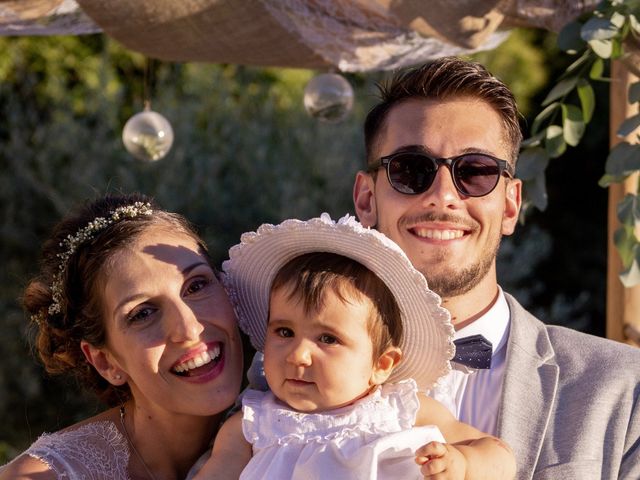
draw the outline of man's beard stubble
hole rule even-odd
[[[488,273],[496,260],[502,236],[498,235],[494,245],[490,250],[485,251],[479,261],[461,270],[452,268],[435,276],[428,266],[420,268],[414,262],[414,267],[420,271],[425,277],[429,288],[443,298],[449,298],[462,295],[470,291],[481,282]],[[438,221],[455,223],[474,231],[480,228],[479,223],[473,220],[450,214],[439,214],[432,212],[427,212],[414,217],[405,217],[400,222],[400,227],[415,224],[421,222]],[[441,252],[431,263],[436,263],[445,261],[447,257],[447,252]],[[379,229],[378,223],[372,227]]]
[[[443,298],[449,298],[462,295],[473,289],[488,273],[495,261],[497,256],[500,240],[498,240],[495,245],[494,249],[486,252],[477,262],[461,270],[451,268],[436,275],[426,267],[420,269],[421,273],[425,276],[429,288]],[[447,254],[443,251],[440,258],[436,258],[434,262],[445,260]]]

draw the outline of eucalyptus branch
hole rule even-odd
[[[532,206],[544,211],[548,203],[545,182],[545,171],[551,159],[561,156],[568,146],[578,145],[593,114],[596,102],[592,82],[610,80],[603,77],[607,60],[619,59],[635,74],[640,76],[640,72],[629,47],[640,45],[640,0],[608,0],[600,3],[596,9],[589,15],[566,25],[559,34],[558,43],[561,50],[579,57],[568,68],[551,90],[541,105],[545,108],[535,117],[531,131],[531,136],[522,142],[517,174],[523,181],[525,198],[523,209],[523,216]],[[640,284],[640,243],[635,233],[640,217],[640,184],[634,193],[627,194],[618,206],[618,218],[621,224],[614,234],[614,240],[625,270],[619,276],[625,286]],[[622,181],[640,170],[640,144],[622,141],[611,150],[605,164],[605,173],[598,183],[603,187]],[[624,120],[617,132],[618,137],[627,138],[640,127],[640,113]],[[640,81],[629,86],[628,99],[630,103],[640,103]]]

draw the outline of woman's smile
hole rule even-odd
[[[184,355],[177,364],[171,369],[175,374],[181,377],[186,377],[190,379],[204,382],[216,377],[222,370],[224,366],[224,345],[220,342],[212,342],[202,346],[202,348]]]

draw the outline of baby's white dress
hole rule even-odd
[[[130,455],[126,440],[113,423],[109,421],[100,421],[86,424],[77,428],[49,434],[42,434],[24,453],[44,462],[56,475],[56,479],[73,480],[129,480],[128,465]]]
[[[415,451],[421,446],[431,441],[445,442],[437,426],[413,427],[419,406],[416,384],[412,379],[394,384],[383,385],[366,397],[348,406],[328,412],[306,414],[294,411],[276,399],[271,392],[247,391],[243,398],[243,430],[245,438],[253,447],[253,457],[242,473],[241,480],[268,479],[299,479],[303,480],[324,479],[338,480],[343,479],[423,479],[415,460]]]

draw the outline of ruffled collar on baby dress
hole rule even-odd
[[[283,445],[314,442],[323,443],[334,441],[338,438],[351,438],[366,434],[392,433],[408,429],[414,425],[419,404],[416,384],[412,379],[392,384],[386,384],[378,387],[370,394],[345,407],[321,413],[305,413],[297,412],[281,402],[270,391],[264,392],[252,390],[247,391],[243,399],[244,420],[243,425],[245,437],[256,448],[264,448],[274,444]]]

